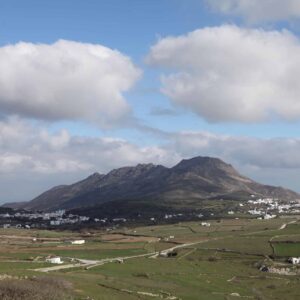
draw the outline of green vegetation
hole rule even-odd
[[[211,227],[201,226],[201,222],[189,222],[171,225],[142,227],[122,230],[108,233],[99,231],[84,235],[67,232],[45,232],[18,230],[9,233],[0,231],[1,238],[0,257],[0,296],[2,282],[4,287],[14,286],[18,291],[24,289],[25,281],[34,292],[45,274],[50,282],[54,277],[69,285],[57,299],[110,299],[169,299],[206,300],[237,299],[238,295],[247,299],[288,299],[295,300],[300,298],[299,286],[300,274],[291,276],[260,272],[259,266],[268,264],[278,268],[284,267],[298,270],[285,262],[286,258],[293,256],[300,256],[300,223],[295,219],[276,219],[267,221],[251,219],[225,219],[210,221]],[[38,271],[60,266],[46,263],[44,258],[49,255],[59,255],[69,267],[65,269],[48,269],[48,274]],[[180,246],[173,251],[178,255],[171,258],[161,257],[148,257],[157,252]],[[70,237],[87,239],[84,245],[72,245],[67,241]],[[87,260],[87,265],[72,262],[72,258],[76,259],[94,260],[90,265]],[[112,260],[121,257],[133,257],[125,260]],[[33,242],[32,237],[39,237],[37,241]],[[139,256],[149,252],[149,256]],[[292,221],[297,223],[288,224]]]
[[[300,243],[275,243],[277,244],[273,244],[275,251],[275,255],[278,256],[289,257],[287,256],[294,257],[300,257]]]

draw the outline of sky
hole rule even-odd
[[[183,159],[200,155],[218,157],[233,165],[243,174],[262,183],[286,187],[300,192],[300,83],[300,2],[296,0],[53,0],[0,0],[0,203],[30,200],[42,192],[56,185],[73,183],[95,172],[106,173],[115,168],[143,163],[154,163],[171,167]]]

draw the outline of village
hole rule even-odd
[[[52,212],[41,212],[13,211],[0,214],[0,221],[1,227],[6,228],[23,228],[27,229],[36,228],[55,228],[67,226],[78,225],[86,225],[97,224],[101,227],[106,226],[112,226],[112,229],[129,221],[133,222],[135,219],[129,219],[121,217],[111,218],[93,218],[86,216],[78,215],[66,212],[65,210],[59,210]],[[184,217],[183,214],[167,214],[160,217],[166,220],[174,219],[178,219],[178,217]],[[150,217],[148,221],[152,222],[156,222],[158,218]]]
[[[86,226],[107,227],[107,229],[113,229],[124,226],[126,224],[131,224],[137,222],[144,222],[150,225],[159,223],[161,222],[166,223],[197,219],[205,217],[203,214],[195,213],[173,213],[156,215],[155,217],[145,217],[140,213],[136,218],[132,217],[121,217],[123,216],[113,217],[95,218],[71,213],[64,210],[59,210],[52,212],[41,212],[19,211],[11,210],[10,212],[0,213],[0,226],[3,228],[22,228],[29,229],[34,228],[38,229],[45,228],[43,229],[71,228],[77,226],[82,227]]]
[[[295,200],[287,203],[275,198],[260,198],[256,199],[252,199],[247,201],[247,206],[251,208],[248,211],[249,214],[255,216],[259,219],[272,219],[277,217],[277,215],[291,215],[300,213],[300,202]],[[244,207],[245,204],[239,203],[240,207]]]
[[[31,212],[21,211],[23,212],[16,211],[8,212],[0,214],[0,221],[3,228],[12,228],[10,227],[19,228],[23,228],[27,229],[34,228],[46,228],[55,227],[63,225],[81,224],[90,221],[90,217],[75,215],[66,213],[65,210],[60,210],[53,212]],[[94,219],[93,222],[101,222],[105,223],[107,220]]]
[[[59,210],[52,212],[36,212],[12,210],[0,213],[0,226],[4,228],[23,228],[27,229],[36,228],[45,228],[49,229],[62,228],[66,228],[90,226],[105,227],[109,229],[113,229],[138,222],[143,222],[148,225],[170,223],[200,219],[204,221],[208,219],[217,219],[226,215],[230,218],[249,217],[253,217],[262,220],[273,219],[281,215],[295,215],[300,213],[300,201],[296,200],[288,203],[275,198],[261,198],[251,195],[251,199],[241,202],[237,202],[231,209],[218,214],[212,210],[204,210],[192,212],[176,212],[164,213],[153,216],[145,216],[141,213],[134,217],[121,216],[111,217],[93,217],[75,214],[64,210]],[[203,221],[204,226],[209,226],[209,223]]]

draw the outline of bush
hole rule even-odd
[[[218,260],[216,256],[210,256],[208,259],[209,262],[216,262]]]
[[[140,273],[134,273],[133,276],[143,278],[147,278],[148,280],[149,276],[147,273],[142,272]]]
[[[0,281],[0,299],[3,300],[72,300],[74,299],[71,293],[71,284],[64,280],[56,278],[46,277],[40,277],[38,278],[33,278],[26,280],[20,280],[8,279]]]

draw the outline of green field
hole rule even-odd
[[[0,230],[0,276],[13,276],[14,280],[28,280],[45,276],[50,279],[64,280],[72,285],[72,299],[191,299],[199,300],[238,299],[300,299],[299,282],[300,284],[300,274],[291,276],[260,272],[258,266],[265,264],[287,268],[298,269],[285,263],[285,259],[291,256],[300,256],[300,243],[297,243],[300,233],[300,221],[296,219],[277,219],[265,221],[248,219],[210,221],[211,227],[201,226],[201,222],[190,222],[171,225],[143,227],[117,230],[108,234],[104,231],[94,231],[88,234],[66,232],[18,230]],[[57,266],[45,262],[45,257],[49,255],[60,256],[67,265],[66,269],[51,269],[46,273],[40,271]],[[104,263],[85,266],[72,265],[72,259],[80,259],[101,261],[108,258]],[[177,246],[176,256],[169,258],[157,256],[149,257],[163,250]],[[70,237],[87,239],[85,245],[75,246],[67,242]],[[117,258],[125,257],[124,261],[113,261]],[[32,237],[38,237],[37,241],[33,242]],[[283,224],[288,225],[284,229],[280,229]],[[148,252],[149,256],[139,257]],[[295,224],[287,224],[295,220]]]
[[[300,243],[276,243],[275,245],[274,243],[275,253],[278,256],[289,257],[287,256],[296,257],[300,257]]]

